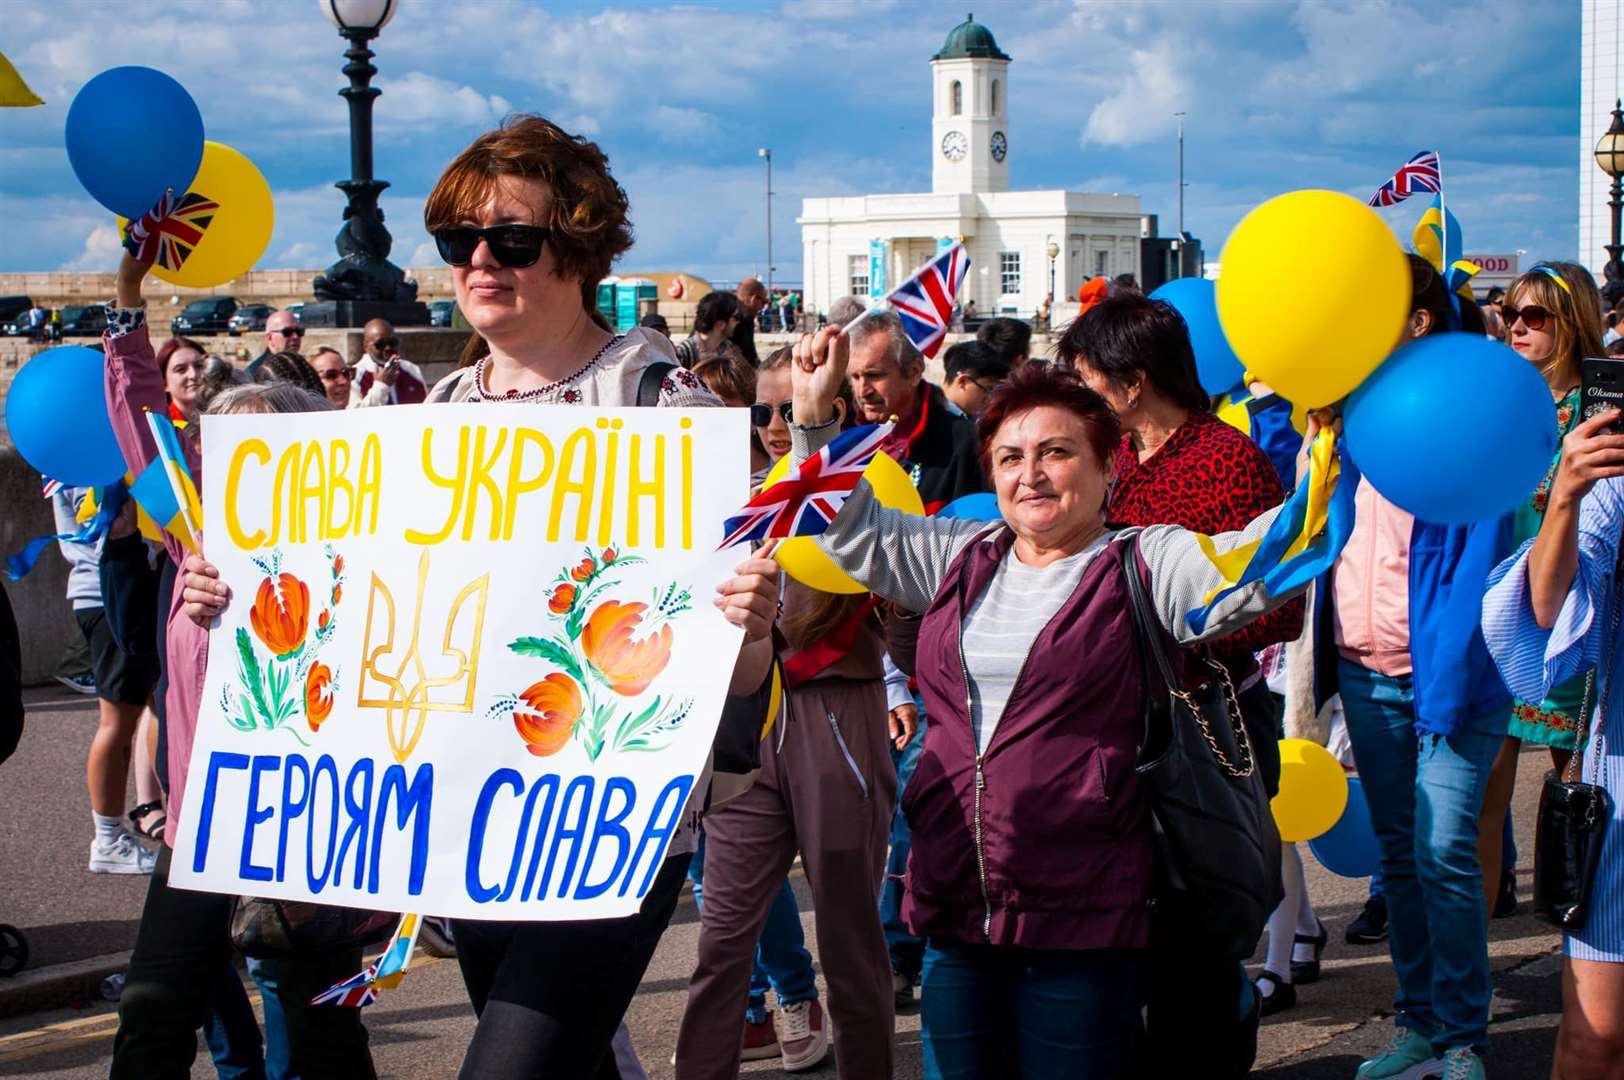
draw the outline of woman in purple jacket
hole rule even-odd
[[[921,1007],[926,1076],[932,1080],[989,1076],[1115,1078],[1130,1074],[1148,972],[1153,855],[1146,799],[1134,772],[1147,694],[1164,692],[1143,682],[1123,566],[1141,573],[1162,628],[1180,645],[1221,636],[1288,599],[1249,586],[1223,599],[1199,635],[1185,620],[1222,580],[1193,533],[1174,526],[1107,529],[1104,510],[1120,428],[1111,408],[1068,370],[1028,367],[995,392],[977,425],[981,452],[1005,525],[913,516],[883,507],[861,482],[819,542],[838,565],[875,594],[923,615],[916,670],[932,721],[903,807],[913,833],[903,917],[926,941]],[[796,461],[813,454],[838,431],[832,403],[845,372],[848,351],[844,333],[830,328],[796,344],[792,437]],[[1213,538],[1220,554],[1263,535],[1278,511],[1270,509],[1240,531]]]

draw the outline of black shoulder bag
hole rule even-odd
[[[1595,878],[1614,804],[1606,788],[1607,772],[1604,732],[1612,673],[1611,654],[1620,626],[1620,604],[1615,585],[1612,618],[1599,663],[1605,672],[1599,701],[1592,711],[1596,672],[1588,674],[1578,727],[1576,748],[1568,763],[1565,779],[1552,770],[1546,774],[1540,800],[1535,838],[1534,911],[1566,933],[1581,931],[1589,914]],[[1580,781],[1581,765],[1592,741],[1596,747],[1596,784]],[[1593,710],[1597,718],[1587,740],[1587,727]]]
[[[1189,944],[1209,956],[1219,953],[1239,960],[1251,956],[1269,917],[1282,900],[1280,841],[1228,672],[1203,652],[1189,654],[1212,669],[1213,677],[1199,691],[1186,691],[1173,671],[1163,647],[1164,633],[1146,594],[1136,540],[1123,563],[1146,690],[1144,734],[1135,770],[1148,795],[1157,856],[1156,934],[1159,940]]]

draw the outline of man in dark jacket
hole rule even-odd
[[[965,495],[988,490],[980,468],[974,423],[952,408],[942,390],[923,379],[924,359],[906,335],[899,317],[888,310],[865,315],[849,324],[850,346],[848,377],[861,419],[868,424],[895,420],[894,431],[881,447],[907,470],[929,514]],[[893,747],[892,758],[898,774],[898,804],[893,811],[890,846],[880,910],[893,972],[893,988],[898,1006],[910,1008],[921,973],[923,941],[909,931],[901,917],[902,877],[906,869],[910,842],[909,826],[900,809],[900,799],[918,761],[927,719],[917,694],[911,704],[893,705],[892,719],[902,745]],[[918,630],[917,616],[896,610],[887,621],[887,639],[898,668],[912,674],[911,643]],[[897,715],[910,711],[917,721]],[[908,739],[915,722],[918,732]]]
[[[965,495],[989,490],[980,470],[973,422],[952,410],[941,390],[923,379],[924,359],[905,334],[900,318],[892,312],[871,314],[852,324],[848,373],[854,398],[865,423],[880,423],[894,419],[897,426],[882,447],[910,473],[929,514]]]
[[[731,339],[753,367],[758,367],[760,363],[754,340],[755,326],[758,315],[768,304],[769,300],[766,288],[758,278],[747,277],[738,284],[735,293],[741,308],[740,321],[732,332]]]

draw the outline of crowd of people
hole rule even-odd
[[[424,211],[472,334],[457,369],[431,386],[386,321],[368,322],[359,363],[328,348],[302,353],[303,330],[288,312],[269,317],[265,351],[240,372],[186,337],[153,344],[144,315],[144,264],[125,256],[105,339],[108,409],[132,474],[155,456],[142,412],[163,409],[190,433],[201,413],[304,413],[433,402],[748,408],[753,483],[785,459],[798,464],[855,424],[894,423],[883,446],[917,487],[924,515],[886,508],[860,483],[818,544],[866,593],[829,594],[783,576],[766,549],[744,556],[718,603],[745,632],[727,707],[760,712],[772,669],[786,687],[752,781],[697,797],[635,917],[568,923],[436,922],[435,939],[457,958],[477,1022],[462,1065],[465,1078],[641,1076],[622,1019],[687,883],[700,910],[700,935],[673,1062],[680,1080],[734,1077],[742,1061],[772,1058],[799,1072],[833,1056],[842,1077],[891,1076],[896,1010],[918,1008],[928,1078],[1241,1077],[1254,1063],[1259,1019],[1293,1007],[1300,986],[1317,981],[1328,931],[1313,910],[1298,848],[1288,843],[1257,895],[1280,895],[1260,971],[1170,924],[1140,764],[1146,701],[1216,681],[1225,687],[1265,790],[1278,789],[1282,736],[1342,746],[1367,795],[1381,863],[1350,942],[1387,943],[1398,985],[1392,1043],[1356,1069],[1363,1080],[1483,1077],[1490,1036],[1487,921],[1517,896],[1508,816],[1522,744],[1547,746],[1553,766],[1610,789],[1614,807],[1586,924],[1568,933],[1555,1077],[1616,1079],[1624,1051],[1624,763],[1608,738],[1624,706],[1608,693],[1619,643],[1617,566],[1624,523],[1624,437],[1577,413],[1580,358],[1624,350],[1588,271],[1565,262],[1538,265],[1482,307],[1451,295],[1427,260],[1412,255],[1408,340],[1454,330],[1500,337],[1543,373],[1564,440],[1544,480],[1507,519],[1448,529],[1416,519],[1361,482],[1353,534],[1330,573],[1283,596],[1248,583],[1194,631],[1188,618],[1222,584],[1221,556],[1260,538],[1306,470],[1307,443],[1335,409],[1295,425],[1225,422],[1289,406],[1256,381],[1218,402],[1201,387],[1184,320],[1130,282],[1102,280],[1045,356],[1035,356],[1032,323],[994,318],[942,352],[939,384],[897,317],[852,296],[832,305],[820,330],[759,356],[755,335],[775,307],[784,330],[799,324],[798,296],[775,298],[754,278],[700,299],[691,334],[674,342],[659,315],[616,335],[594,307],[595,287],[631,242],[628,203],[599,148],[539,117],[517,117],[478,139],[446,168]],[[122,1000],[112,1075],[144,1079],[188,1076],[202,1029],[222,1076],[374,1076],[361,1012],[307,1002],[361,965],[355,948],[251,962],[265,1007],[262,1035],[232,965],[230,898],[169,887],[168,874],[214,618],[233,598],[211,563],[171,539],[150,551],[127,513],[99,549],[69,544],[71,600],[90,650],[101,714],[88,765],[95,870],[152,874]],[[811,889],[827,1004],[821,999],[789,874],[798,858]],[[935,512],[976,493],[992,493],[1002,521],[957,520]],[[1148,632],[1169,647],[1176,686],[1162,687],[1144,657]],[[1148,596],[1154,628],[1135,623],[1138,593]],[[139,806],[122,806],[128,770],[135,770]],[[194,475],[205,476],[196,440],[183,439]],[[57,496],[65,529],[81,493]]]

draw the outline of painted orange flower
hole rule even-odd
[[[335,585],[332,591],[332,601],[335,605],[340,602],[342,595],[342,586],[341,584]]]
[[[590,558],[584,558],[569,574],[576,581],[583,582],[590,578],[596,569],[596,563]]]
[[[325,630],[331,621],[331,614],[330,610],[323,610],[318,617],[318,629]]]
[[[274,580],[268,576],[259,584],[250,613],[250,622],[256,634],[275,656],[284,656],[298,649],[303,642],[308,628],[309,588],[292,574],[283,572]]]
[[[618,556],[615,548],[609,547],[602,552],[601,560],[606,565],[613,564]]]
[[[530,753],[537,756],[547,756],[557,752],[567,743],[582,712],[582,698],[579,686],[565,674],[554,672],[527,688],[520,696],[533,712],[514,710],[515,727]]]
[[[582,633],[581,642],[586,658],[602,673],[614,692],[629,697],[639,696],[669,663],[672,638],[671,627],[665,626],[640,641],[634,641],[633,636],[641,624],[646,605],[640,603],[622,604],[616,601],[604,601],[589,617]]]
[[[335,576],[343,573],[344,567],[344,559],[342,555],[337,555],[333,562],[332,571]]]
[[[549,608],[552,613],[561,615],[569,611],[574,602],[577,590],[574,585],[567,583],[562,583],[555,588],[549,600]]]
[[[317,662],[311,665],[305,681],[305,700],[307,721],[311,731],[316,731],[329,716],[334,704],[331,670],[324,664]]]

